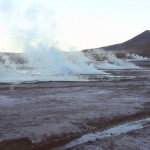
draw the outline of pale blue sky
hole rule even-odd
[[[4,12],[9,14],[9,17],[11,17],[11,9],[15,7],[17,9],[17,13],[23,9],[28,8],[32,2],[40,4],[44,12],[45,8],[51,12],[51,16],[53,16],[53,25],[55,25],[55,29],[51,28],[51,30],[55,30],[54,34],[54,38],[57,42],[58,46],[64,50],[68,50],[72,49],[79,50],[90,48],[98,47],[117,43],[122,42],[129,39],[136,35],[145,30],[150,30],[150,0],[4,0],[0,0],[0,9]],[[6,34],[7,31],[4,32],[3,28],[1,28],[5,26],[1,17],[0,24],[0,34],[5,36],[0,38],[0,47],[5,47],[11,41]]]

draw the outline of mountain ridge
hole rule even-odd
[[[102,49],[106,51],[112,51],[116,53],[126,53],[124,52],[131,53],[135,53],[140,55],[147,56],[147,55],[150,56],[150,30],[145,30],[145,31],[134,37],[122,43],[120,43],[112,45],[96,48],[95,50]],[[85,51],[83,52],[89,51],[94,49],[87,49],[82,51]]]

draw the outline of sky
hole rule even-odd
[[[57,46],[61,49],[65,51],[72,50],[80,50],[99,47],[118,43],[123,42],[146,30],[150,30],[150,0],[0,0],[0,51],[8,51],[11,49],[16,52],[19,44],[23,42],[27,45],[28,43],[32,43],[33,46],[41,40],[49,41],[52,45]]]

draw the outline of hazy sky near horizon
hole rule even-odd
[[[37,17],[34,23],[38,26],[36,32],[41,32],[40,36],[46,37],[47,34],[51,35],[50,38],[55,44],[63,50],[80,50],[88,48],[93,48],[113,44],[125,41],[142,32],[150,29],[150,0],[0,0],[0,49],[10,49],[13,44],[12,37],[10,37],[10,32],[13,31],[13,33],[17,34],[17,26],[27,29],[34,18]],[[24,16],[24,11],[28,17],[28,22],[23,20]],[[36,10],[34,7],[36,4]],[[30,40],[26,41],[29,42]]]

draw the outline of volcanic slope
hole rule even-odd
[[[126,41],[122,43],[111,45],[103,47],[101,47],[94,49],[87,49],[82,51],[85,52],[90,52],[94,50],[97,50],[102,49],[108,51],[112,51],[116,53],[133,53],[144,56],[148,56],[149,58],[150,54],[150,30],[147,30],[129,40]]]

